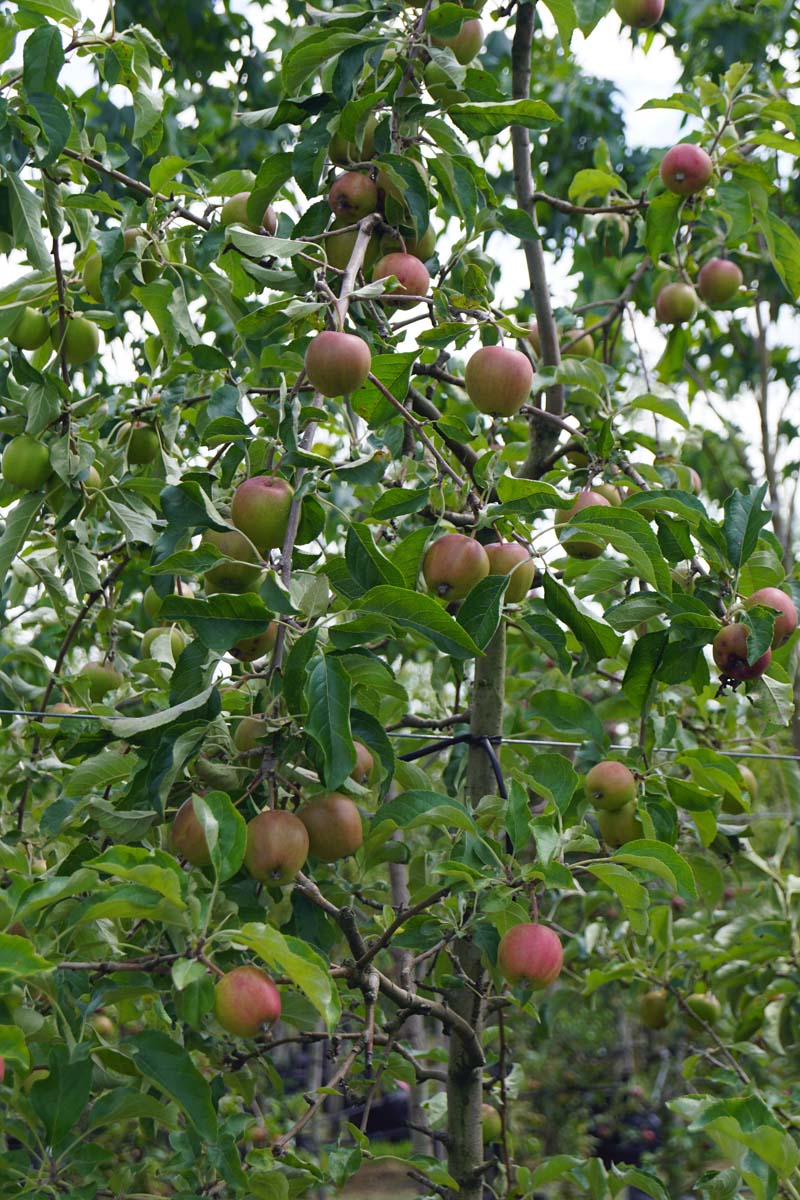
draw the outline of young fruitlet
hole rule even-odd
[[[355,335],[342,332],[326,331],[317,335],[308,346],[305,356],[305,370],[308,378],[314,388],[326,397],[340,397],[357,390],[366,382],[371,366],[371,355],[369,347],[363,339]]]
[[[221,561],[207,571],[204,577],[206,593],[223,592],[239,594],[250,590],[260,576],[262,570],[256,565],[257,557],[251,541],[236,530],[225,531],[207,530],[203,536],[203,542],[214,546],[230,560],[238,561]]]
[[[524,923],[512,927],[504,934],[499,943],[497,957],[498,966],[506,981],[513,985],[524,982],[534,987],[545,987],[552,983],[560,974],[563,964],[563,949],[557,934],[551,929],[540,924]]]
[[[618,506],[622,504],[622,496],[619,489],[613,484],[606,482],[593,482],[592,489],[595,493],[605,497],[612,506]]]
[[[394,252],[383,256],[375,265],[372,277],[374,282],[394,275],[400,285],[398,289],[381,297],[382,302],[387,305],[395,305],[401,308],[410,308],[415,306],[417,300],[402,297],[426,297],[430,287],[430,276],[424,264],[411,253]]]
[[[431,41],[434,46],[444,48],[450,48],[459,63],[465,65],[473,60],[479,52],[484,43],[485,36],[482,23],[479,19],[475,18],[463,22],[457,34],[448,38],[432,37]]]
[[[157,431],[151,426],[143,422],[136,422],[132,424],[126,423],[120,427],[117,436],[117,444],[126,446],[127,458],[128,463],[135,466],[146,465],[154,461],[158,457],[161,447],[160,441]]]
[[[45,315],[30,307],[26,307],[14,325],[8,336],[12,344],[19,349],[33,351],[40,348],[48,339],[50,335],[50,323]]]
[[[234,745],[239,752],[243,753],[252,751],[258,747],[259,739],[265,736],[269,730],[265,719],[253,716],[244,718],[238,722],[233,738]]]
[[[90,700],[95,703],[99,702],[111,691],[119,687],[122,681],[122,676],[114,667],[107,663],[94,661],[86,664],[79,673],[80,678],[88,681]]]
[[[726,626],[717,633],[712,645],[712,652],[715,663],[724,677],[735,682],[748,681],[758,678],[766,671],[771,661],[772,653],[770,648],[753,663],[748,662],[748,647],[749,631],[745,625],[736,623]]]
[[[569,508],[556,510],[554,522],[557,529],[563,526],[576,514],[586,509],[596,507],[611,507],[606,497],[592,490],[588,490],[580,492]],[[594,541],[585,541],[571,534],[566,540],[562,539],[563,548],[569,556],[581,559],[588,559],[599,557],[603,552],[603,546]]]
[[[364,786],[369,786],[372,781],[375,766],[373,756],[364,744],[358,740],[354,740],[354,745],[356,752],[356,764],[350,776],[354,781]]]
[[[353,801],[343,794],[334,792],[313,799],[297,813],[308,833],[311,854],[323,862],[333,862],[353,854],[359,849],[363,841],[363,829],[360,813]]]
[[[0,468],[3,480],[13,487],[30,491],[37,491],[51,475],[50,454],[47,446],[24,433],[14,438],[8,443],[3,452]]]
[[[645,1027],[652,1030],[664,1029],[668,1022],[667,1006],[668,994],[664,989],[652,989],[641,996],[639,1002],[639,1012],[640,1018]]]
[[[351,222],[356,222],[376,210],[378,206],[378,189],[376,184],[368,175],[357,172],[347,172],[337,178],[330,189],[328,200],[332,211],[337,218],[345,218]]]
[[[673,326],[683,324],[692,319],[697,309],[697,299],[695,291],[690,285],[678,281],[665,285],[659,292],[655,303],[656,315],[661,322]]]
[[[286,535],[294,491],[287,481],[277,476],[263,475],[249,478],[237,487],[231,503],[231,518],[234,525],[251,540],[254,546],[262,553],[281,546]]]
[[[473,354],[467,364],[465,372],[465,386],[470,400],[480,412],[493,415],[513,416],[529,398],[533,377],[533,370],[530,360],[520,351],[500,346],[484,346]]]
[[[743,282],[743,274],[739,267],[728,259],[714,258],[707,262],[701,269],[698,276],[698,290],[704,301],[712,307],[725,304],[733,298],[739,290]]]
[[[428,589],[447,602],[463,599],[476,584],[490,573],[490,560],[484,547],[473,539],[459,533],[450,533],[442,536],[429,545],[425,553],[422,568],[423,576]]]
[[[276,622],[272,620],[262,634],[242,639],[233,646],[230,651],[233,657],[244,663],[249,663],[262,657],[273,649],[277,637],[278,627]]]
[[[200,867],[209,865],[211,860],[204,830],[194,810],[191,796],[179,808],[174,818],[170,833],[170,841],[175,851],[191,865]]]
[[[773,587],[766,587],[758,590],[750,595],[745,602],[745,607],[749,609],[756,606],[772,609],[776,612],[772,644],[772,648],[779,648],[789,639],[796,629],[798,624],[798,612],[792,599],[782,591]]]
[[[614,0],[614,8],[622,23],[637,29],[649,28],[657,24],[662,16],[666,0]]]
[[[702,1029],[701,1021],[712,1028],[719,1020],[722,1013],[722,1007],[719,1000],[713,993],[706,992],[702,993],[693,993],[686,997],[686,1005],[697,1020],[693,1020],[691,1016],[687,1018],[690,1025],[695,1030]]]
[[[85,364],[97,354],[99,349],[99,331],[97,326],[86,318],[78,316],[67,318],[64,340],[65,355],[68,364],[75,366]],[[59,323],[57,319],[52,325],[50,333],[52,345],[56,351],[60,352],[61,340]]]
[[[241,966],[227,973],[216,984],[214,1002],[214,1012],[221,1026],[229,1033],[243,1037],[255,1037],[264,1025],[271,1025],[279,1019],[281,1011],[280,992],[265,973],[253,966]]]
[[[510,580],[504,596],[506,603],[519,603],[525,598],[533,583],[535,575],[535,567],[528,550],[518,542],[499,542],[489,544],[484,547],[490,566],[489,575],[510,575]]]
[[[245,865],[251,876],[259,882],[282,887],[290,883],[305,863],[309,852],[309,836],[305,824],[293,813],[281,810],[267,810],[258,814],[247,824],[247,841],[244,859]]]
[[[597,810],[616,811],[636,800],[636,785],[634,776],[624,764],[610,760],[597,763],[588,773],[585,780],[585,789],[588,798]]]
[[[661,180],[666,188],[677,195],[686,196],[695,194],[707,185],[713,174],[713,162],[709,155],[700,147],[691,143],[679,143],[668,150],[661,162],[660,171]]]
[[[630,841],[641,839],[644,835],[644,831],[636,811],[636,806],[633,802],[615,810],[608,810],[602,809],[597,812],[597,820],[602,839],[609,848],[618,848]]]

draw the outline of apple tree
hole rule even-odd
[[[0,1197],[304,1196],[342,1187],[371,1161],[426,1197],[620,1196],[799,1197],[798,997],[796,567],[798,215],[796,69],[799,18],[780,3],[702,6],[671,0],[555,0],[461,4],[438,0],[249,4],[247,19],[227,4],[117,0],[95,25],[77,0],[24,0],[0,12],[1,464]],[[621,49],[676,57],[678,88],[645,104],[679,116],[681,134],[655,152],[630,143],[613,88],[578,65],[574,45],[611,32]],[[669,1131],[643,1152],[600,1152],[621,1088],[659,1098]],[[365,1133],[381,1096],[402,1092],[410,1140],[390,1154]]]

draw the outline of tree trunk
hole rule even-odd
[[[481,1110],[483,1099],[482,1082],[483,1068],[455,1031],[450,1037],[447,1090],[448,1108],[448,1169],[458,1184],[457,1200],[483,1200],[483,1148]],[[501,623],[484,656],[477,660],[471,708],[471,734],[475,737],[494,737],[502,733],[505,671],[505,626]],[[470,941],[464,939],[455,950],[463,979],[462,983],[449,989],[446,995],[447,1004],[466,1020],[480,1036],[485,1018],[485,976],[481,966],[480,950]],[[497,793],[497,783],[489,757],[480,745],[470,747],[467,787],[469,804],[474,807],[484,795]]]

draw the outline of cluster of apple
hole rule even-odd
[[[585,780],[585,790],[588,799],[595,807],[599,829],[605,843],[613,849],[643,836],[643,829],[636,812],[637,791],[635,776],[625,764],[612,760],[604,760],[594,766],[588,773]]]
[[[798,612],[792,599],[778,588],[764,587],[751,594],[743,603],[746,610],[756,607],[771,609],[776,613],[771,647],[753,662],[749,662],[748,645],[750,632],[747,626],[741,622],[726,624],[713,639],[712,652],[715,664],[719,667],[723,679],[735,683],[757,679],[764,674],[771,662],[772,650],[781,647],[796,630],[798,623]]]
[[[706,1026],[714,1027],[722,1015],[722,1007],[717,997],[712,992],[691,992],[685,999],[689,1027],[699,1030]],[[665,988],[654,988],[642,994],[639,1000],[639,1015],[644,1026],[652,1030],[660,1030],[666,1027],[669,1021],[669,994]]]
[[[533,584],[535,569],[530,553],[525,546],[517,542],[495,542],[484,546],[474,539],[462,534],[448,532],[431,543],[424,556],[422,570],[424,580],[430,591],[448,603],[462,600],[475,585],[490,574],[511,576],[504,596],[508,603],[517,603],[524,599]]]

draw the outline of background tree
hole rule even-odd
[[[2,359],[0,859],[0,1196],[302,1196],[342,1187],[372,1165],[370,1192],[397,1175],[420,1196],[681,1196],[798,1197],[796,834],[798,725],[795,714],[797,424],[793,412],[800,250],[796,227],[796,14],[777,2],[738,6],[595,2],[307,4],[264,5],[269,42],[228,4],[117,2],[95,28],[71,0],[28,0],[2,16],[0,228],[8,269],[0,300]],[[680,92],[648,102],[686,115],[681,144],[654,154],[630,145],[611,88],[575,68],[570,42],[615,17],[653,55],[669,44],[683,66]],[[553,308],[548,272],[559,257],[574,264],[575,303]],[[394,1102],[405,1141],[390,1149],[367,1135]],[[496,303],[503,266],[519,284],[514,304]]]

